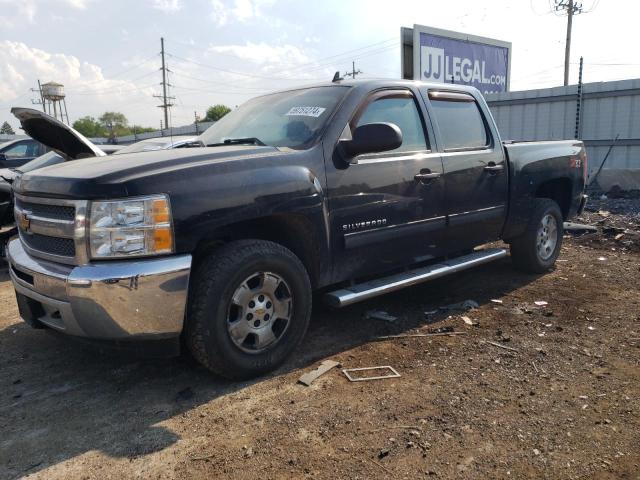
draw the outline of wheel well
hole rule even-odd
[[[267,240],[283,245],[294,253],[301,261],[307,270],[312,286],[316,287],[319,276],[319,267],[320,249],[316,233],[310,220],[300,215],[274,215],[235,223],[223,227],[212,236],[201,240],[194,253],[194,260],[209,254],[220,245],[237,240],[250,239]]]
[[[560,178],[545,182],[538,187],[535,196],[537,198],[549,198],[555,201],[559,205],[564,220],[568,217],[571,201],[571,197],[572,185],[570,180],[566,178]]]

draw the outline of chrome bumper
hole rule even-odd
[[[40,323],[66,334],[94,339],[115,340],[144,339],[160,339],[178,336],[183,328],[191,263],[191,255],[183,255],[161,258],[96,263],[72,267],[34,258],[27,254],[18,238],[8,244],[7,251],[11,278],[16,291],[21,316],[28,323],[35,325]]]

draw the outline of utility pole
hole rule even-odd
[[[162,83],[161,83],[163,91],[162,90],[162,95],[154,95],[154,97],[162,99],[163,103],[157,107],[164,109],[164,124],[168,129],[169,123],[169,108],[174,105],[168,101],[175,99],[174,97],[168,96],[167,93],[168,87],[172,85],[168,84],[167,78],[169,70],[166,66],[165,57],[164,43],[164,39],[165,38],[161,37],[161,59]]]
[[[41,84],[40,80],[38,78],[38,88],[31,88],[30,90],[33,92],[37,92],[40,98],[38,99],[31,99],[32,104],[37,105],[42,105],[43,110],[46,114],[46,106],[42,91]]]
[[[349,76],[355,79],[357,75],[364,73],[360,70],[358,69],[356,72],[355,65],[355,61],[353,61],[352,64],[352,72],[347,72],[343,75],[345,76]]]
[[[195,126],[196,134],[199,134],[199,130],[198,126],[199,118],[197,112],[198,111],[194,111],[194,122]]]
[[[583,9],[582,4],[574,0],[555,0],[555,10],[559,11],[563,10],[567,12],[567,27],[565,51],[564,82],[564,86],[568,86],[569,80],[570,52],[571,43],[572,25],[573,16],[582,13]]]

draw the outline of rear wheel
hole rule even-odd
[[[560,252],[563,234],[563,220],[561,211],[557,203],[550,199],[540,198],[535,200],[533,212],[525,232],[511,242],[511,255],[514,265],[521,270],[536,273],[542,273],[550,269],[554,264]]]
[[[249,378],[268,372],[281,364],[303,338],[309,322],[311,307],[311,285],[306,271],[300,260],[290,251],[277,243],[255,240],[245,240],[224,245],[203,260],[193,276],[184,339],[195,358],[214,373],[232,379]]]

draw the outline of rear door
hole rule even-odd
[[[433,133],[425,115],[424,107],[409,88],[374,91],[357,108],[347,127],[349,134],[360,125],[379,122],[389,122],[397,125],[403,133],[403,143],[398,149],[381,153],[361,155],[348,165],[338,163],[327,169],[335,259],[334,275],[336,280],[351,278],[394,268],[436,255],[442,249],[445,224],[444,191],[442,180],[443,169],[440,154],[432,149]]]
[[[469,93],[444,91],[429,89],[422,92],[433,120],[438,142],[438,149],[442,155],[444,174],[446,212],[448,221],[447,241],[450,251],[473,246],[499,239],[506,216],[508,185],[507,167],[501,143],[491,119],[486,117],[477,99]]]

